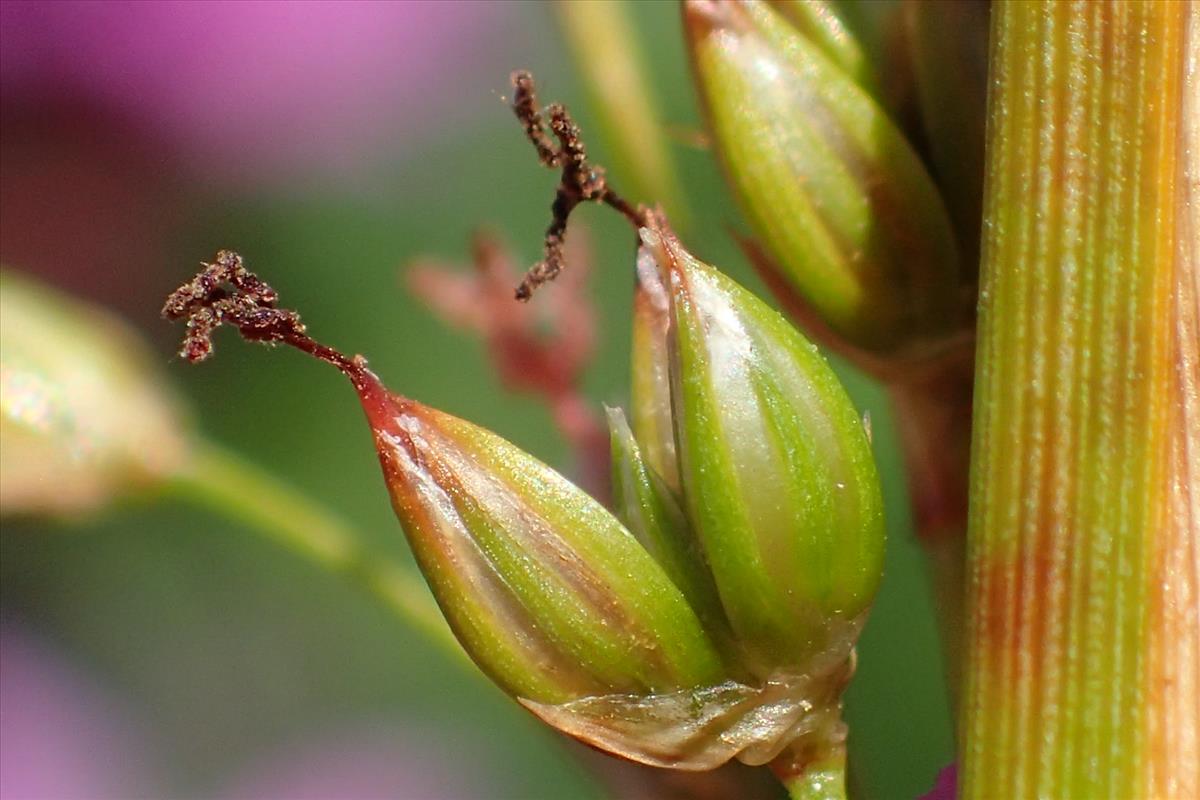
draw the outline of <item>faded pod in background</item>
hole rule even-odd
[[[686,0],[684,13],[694,75],[717,149],[747,217],[766,254],[765,276],[773,289],[792,295],[846,343],[878,355],[918,357],[960,332],[969,318],[969,293],[959,272],[956,241],[941,197],[913,148],[859,81],[824,47],[765,3],[754,0]]]
[[[187,419],[155,369],[150,351],[130,326],[109,313],[6,270],[0,273],[0,439],[0,513],[68,515],[96,511],[117,499],[159,485],[179,472],[188,460]]]

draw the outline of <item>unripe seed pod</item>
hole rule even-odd
[[[685,12],[693,69],[717,148],[750,223],[770,255],[779,278],[849,344],[880,354],[920,354],[960,331],[969,310],[968,294],[961,285],[954,238],[943,202],[924,166],[899,130],[863,88],[816,45],[764,3],[756,0],[687,0]]]
[[[351,358],[311,338],[296,312],[278,306],[276,292],[247,269],[239,255],[226,251],[167,299],[164,315],[189,321],[183,354],[196,362],[212,353],[211,333],[219,323],[234,324],[248,340],[288,344],[335,366],[352,381],[367,416],[391,499],[416,560],[455,635],[478,665],[504,689],[550,725],[597,747],[647,764],[706,771],[736,757],[749,765],[841,752],[840,695],[853,669],[853,644],[880,576],[883,535],[878,484],[864,430],[826,362],[788,323],[739,286],[691,257],[653,213],[639,211],[643,289],[655,298],[652,361],[665,362],[667,404],[658,385],[651,392],[678,445],[672,458],[685,504],[647,461],[620,413],[611,415],[617,507],[634,533],[582,490],[496,434],[388,391],[359,356]]]
[[[663,225],[642,229],[644,246],[658,264],[671,301],[670,352],[674,421],[685,506],[711,568],[724,610],[752,671],[762,674],[786,664],[802,668],[815,654],[823,653],[840,622],[855,620],[869,607],[881,576],[884,539],[881,494],[870,446],[860,418],[825,359],[786,320],[732,280],[692,257]]]
[[[394,507],[418,563],[455,634],[476,663],[509,693],[526,700],[550,704],[617,692],[650,693],[721,682],[724,674],[717,653],[683,594],[630,532],[596,501],[548,467],[496,435],[450,415],[391,394],[366,369],[354,379],[371,427]]]

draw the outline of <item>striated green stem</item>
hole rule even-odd
[[[233,453],[212,443],[201,443],[183,471],[175,476],[175,490],[187,499],[244,522],[248,526],[291,551],[369,591],[391,612],[459,661],[464,655],[421,580],[402,566],[363,548],[345,523],[301,493]]]
[[[961,797],[1159,797],[1172,778],[1197,768],[1181,758],[1159,771],[1155,743],[1196,736],[1194,715],[1177,730],[1162,731],[1151,680],[1161,659],[1156,647],[1160,600],[1173,578],[1156,568],[1166,540],[1195,552],[1196,532],[1171,519],[1168,458],[1175,437],[1171,409],[1184,402],[1173,376],[1178,358],[1172,295],[1180,273],[1196,265],[1179,254],[1182,138],[1177,135],[1185,92],[1186,22],[1195,2],[1000,3],[994,5],[982,276],[968,543],[968,643],[960,736]],[[1194,690],[1175,701],[1196,706]]]

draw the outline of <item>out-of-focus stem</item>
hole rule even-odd
[[[1194,174],[1187,174],[1184,101],[1194,103],[1195,79],[1186,77],[1189,18],[1195,26],[1196,2],[1137,2],[994,4],[982,278],[968,546],[968,644],[960,728],[961,797],[1194,797],[1197,793],[1197,660],[1195,458],[1198,429],[1195,346],[1195,280]]]
[[[638,35],[626,0],[560,0],[556,5],[557,15],[601,126],[603,138],[612,151],[611,163],[615,166],[622,184],[631,187],[634,202],[661,203],[670,214],[677,227],[686,227],[689,213],[659,112],[660,105],[651,95],[646,62],[638,45]]]
[[[186,469],[175,476],[175,488],[183,497],[246,523],[249,527],[295,553],[369,591],[392,613],[460,662],[464,655],[420,578],[381,555],[365,550],[345,523],[301,493],[233,453],[211,443],[199,444]]]

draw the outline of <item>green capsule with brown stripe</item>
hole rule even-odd
[[[680,477],[688,517],[700,541],[726,615],[751,670],[763,675],[786,665],[805,665],[814,656],[826,651],[841,621],[854,621],[870,606],[881,577],[885,539],[879,478],[861,419],[826,360],[792,325],[747,290],[687,252],[663,223],[642,230],[644,249],[655,258],[670,298],[671,388]]]
[[[396,512],[418,564],[454,633],[475,662],[500,686],[514,696],[547,704],[615,693],[648,693],[715,684],[725,680],[720,659],[686,598],[632,534],[600,504],[550,468],[497,435],[451,415],[390,393],[371,375],[358,386]]]

